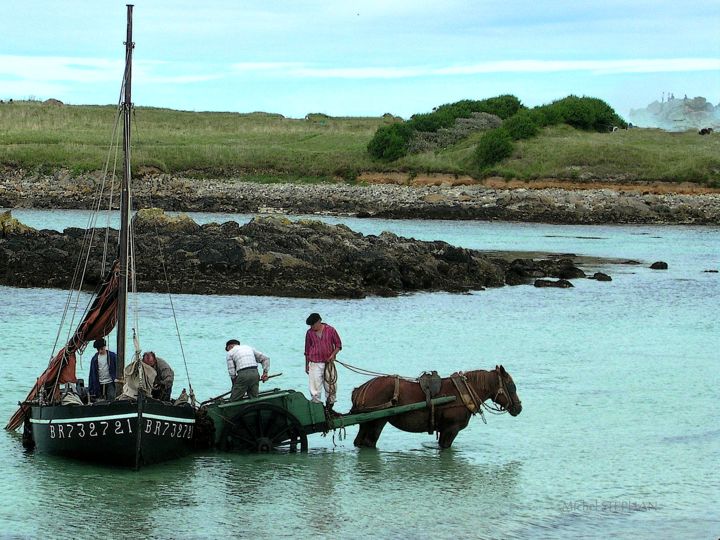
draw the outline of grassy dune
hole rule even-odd
[[[693,132],[673,133],[642,129],[604,133],[582,132],[565,125],[546,128],[538,137],[516,143],[513,156],[491,169],[474,170],[470,159],[480,134],[474,135],[452,147],[441,151],[410,155],[389,164],[372,161],[365,148],[378,127],[391,120],[382,118],[332,118],[321,115],[310,115],[305,119],[290,119],[277,115],[262,113],[245,114],[179,111],[139,107],[135,113],[133,162],[136,169],[151,167],[157,171],[195,176],[236,177],[258,181],[321,181],[339,177],[353,181],[360,172],[401,171],[415,173],[441,173],[526,179],[553,178],[572,180],[604,179],[630,181],[694,182],[720,188],[720,133],[702,137]],[[0,166],[19,167],[31,171],[49,172],[62,167],[76,173],[102,169],[107,158],[116,112],[113,106],[56,106],[33,102],[0,103]]]
[[[638,129],[622,130],[612,133],[599,133],[580,131],[566,125],[547,128],[536,138],[516,142],[512,156],[493,168],[483,171],[483,175],[527,180],[549,178],[573,180],[591,180],[692,182],[720,188],[720,133],[702,137],[695,132],[670,133],[652,129]],[[472,153],[480,135],[474,135],[452,148],[439,152],[412,155],[400,160],[402,166],[412,169],[430,171],[465,172],[470,165]]]

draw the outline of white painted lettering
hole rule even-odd
[[[90,431],[89,429],[89,433],[90,437],[95,437],[98,435],[96,431],[96,427],[94,422],[91,422],[89,425]]]

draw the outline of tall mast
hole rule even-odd
[[[131,128],[131,109],[132,53],[134,46],[132,39],[132,19],[133,5],[127,4],[126,60],[125,62],[123,110],[123,150],[124,156],[123,177],[120,206],[121,212],[119,247],[119,260],[121,277],[119,287],[119,292],[117,322],[117,364],[116,369],[118,380],[123,378],[126,353],[126,334],[128,283],[130,271],[129,242],[130,216],[131,148],[130,144]]]

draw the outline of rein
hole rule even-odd
[[[511,394],[507,389],[502,376],[497,367],[494,371],[498,377],[498,387],[493,398],[491,400],[492,404],[485,403],[487,400],[482,401],[477,398],[473,390],[466,383],[466,386],[472,393],[475,400],[480,406],[477,411],[481,414],[481,417],[485,423],[487,423],[482,412],[483,407],[488,413],[496,415],[504,414],[509,412],[509,408],[517,406],[521,404],[520,400],[516,403]],[[504,394],[508,402],[509,406],[508,408],[501,406],[497,401],[498,397]],[[467,377],[466,373],[461,376]],[[493,372],[487,372],[488,374]]]
[[[418,382],[418,378],[387,373],[377,372],[363,368],[358,367],[341,361],[339,359],[335,358],[334,362],[338,363],[349,370],[359,374],[364,375],[370,377],[379,377],[384,376],[395,377],[412,382]]]

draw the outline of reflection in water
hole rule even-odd
[[[64,538],[93,537],[101,533],[111,535],[108,524],[115,524],[119,536],[150,537],[159,530],[158,522],[162,523],[163,515],[170,509],[173,514],[188,504],[185,487],[193,469],[191,458],[184,459],[144,469],[139,473],[125,469],[102,467],[42,454],[29,454],[26,464],[28,469],[23,482],[31,481],[35,484],[30,491],[35,498],[32,504],[35,508],[34,534],[41,536],[53,531],[52,536]]]

